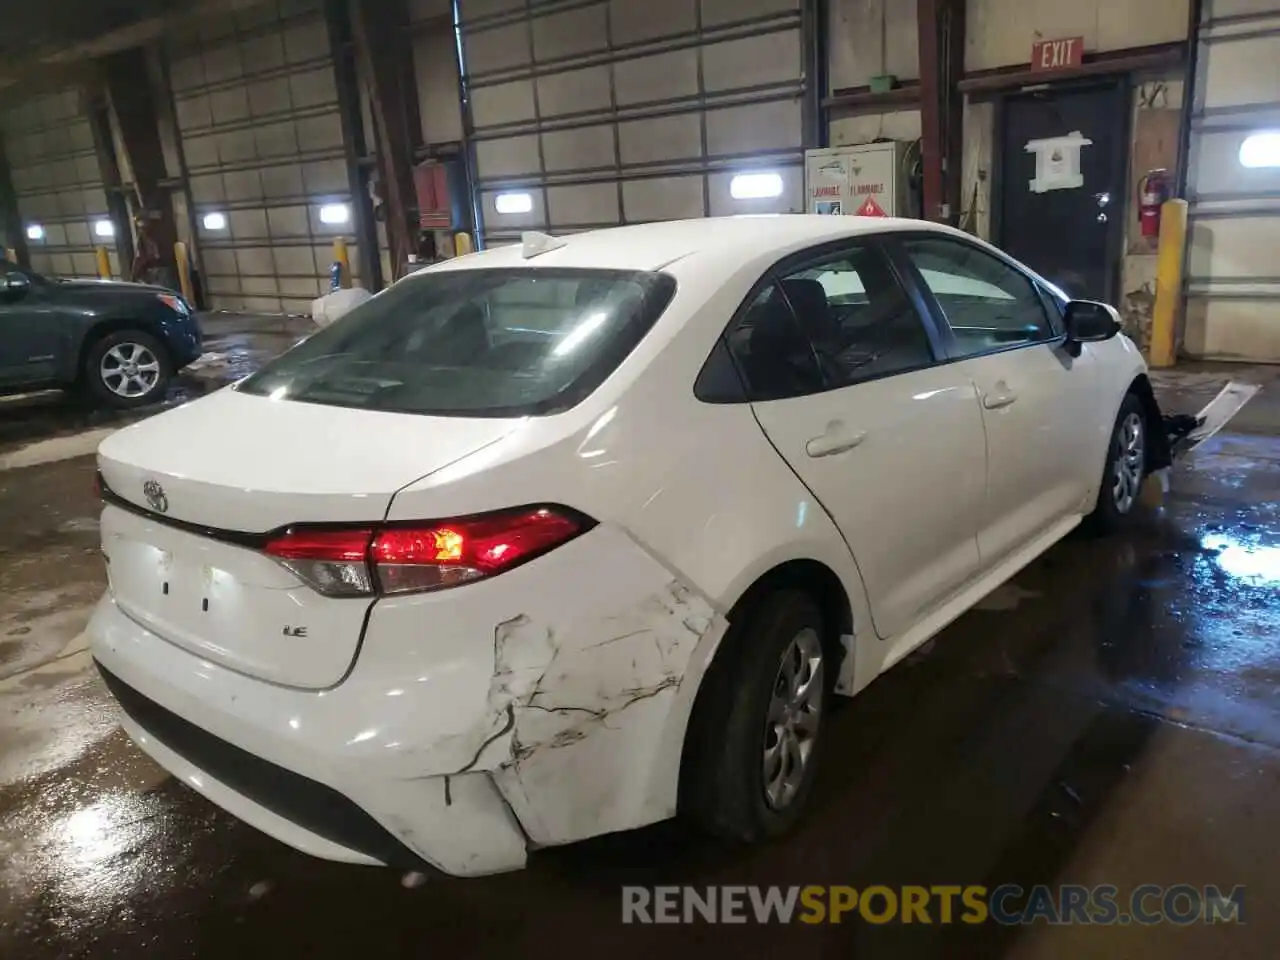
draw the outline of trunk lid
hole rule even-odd
[[[263,533],[298,523],[356,523],[374,525],[383,520],[395,491],[504,437],[518,425],[516,420],[441,418],[346,409],[249,396],[228,389],[113,434],[99,448],[98,466],[111,493],[137,510],[109,504],[103,513],[102,536],[112,594],[123,612],[163,638],[213,662],[271,682],[316,690],[341,681],[357,650],[371,598],[331,598],[320,595],[260,549]]]

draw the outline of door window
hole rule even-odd
[[[788,272],[756,299],[729,335],[730,346],[749,380],[753,399],[762,399],[760,383],[770,398],[816,392],[929,366],[935,359],[926,329],[883,253],[878,248],[859,246],[823,256]],[[791,385],[782,382],[785,367]]]
[[[825,382],[812,346],[801,330],[787,300],[776,283],[771,283],[758,294],[728,332],[727,343],[746,382],[749,399],[761,401],[806,395],[825,389]]]
[[[1027,276],[996,257],[972,245],[948,239],[919,238],[906,240],[902,246],[917,269],[924,284],[935,297],[953,334],[961,355],[967,356],[1018,345],[1045,341],[1055,336],[1034,283]]]

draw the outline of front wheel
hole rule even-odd
[[[163,398],[172,375],[172,365],[166,350],[155,338],[141,331],[125,330],[111,333],[94,343],[88,352],[83,373],[88,388],[97,399],[115,408],[131,408],[153,403]]]
[[[1089,519],[1093,527],[1100,532],[1108,533],[1119,529],[1131,518],[1137,506],[1146,472],[1146,422],[1142,405],[1138,397],[1131,393],[1124,399],[1114,425],[1095,509]]]

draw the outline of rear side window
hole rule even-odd
[[[282,399],[376,410],[452,416],[517,416],[547,414],[569,408],[590,394],[628,355],[665,309],[675,291],[675,281],[667,275],[641,272],[529,268],[428,272],[396,284],[269,364],[237,387],[240,391]]]
[[[797,263],[759,293],[730,328],[726,340],[744,378],[751,400],[770,400],[801,396],[918,369],[935,362],[927,330],[897,279],[889,262],[879,247],[855,244]]]

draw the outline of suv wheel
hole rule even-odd
[[[813,785],[830,686],[823,642],[824,625],[819,608],[807,594],[792,589],[770,594],[732,626],[709,673],[691,725],[685,761],[684,810],[703,829],[727,839],[750,842],[783,833],[799,819]]]
[[[126,330],[111,333],[94,343],[88,352],[84,372],[85,381],[95,397],[113,407],[130,408],[156,402],[164,396],[172,375],[172,366],[166,350],[154,337],[140,331]]]

